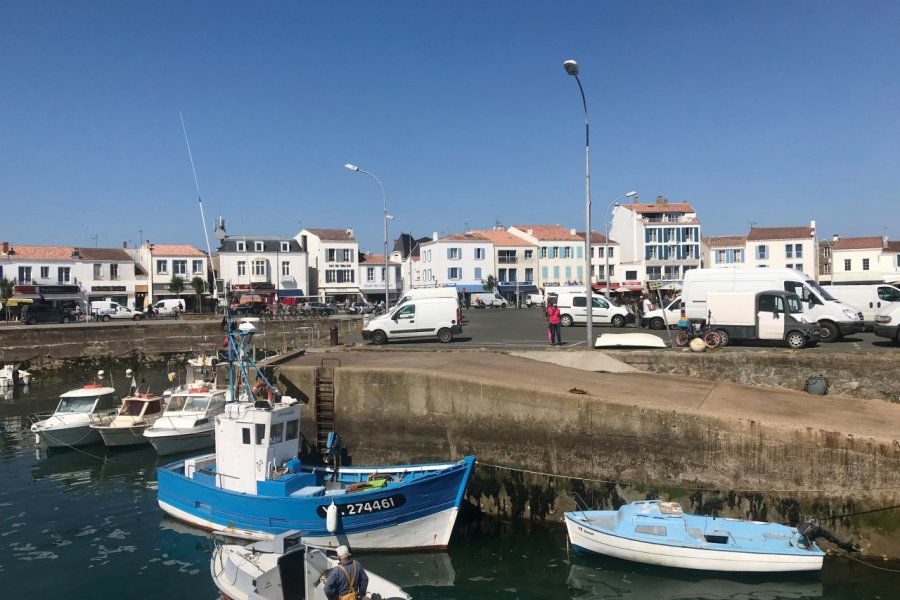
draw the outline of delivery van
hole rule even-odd
[[[874,327],[876,314],[891,303],[900,301],[900,289],[892,285],[884,284],[871,284],[867,285],[833,285],[824,287],[832,296],[862,312],[865,327]]]
[[[560,322],[562,326],[571,326],[575,324],[587,324],[587,297],[585,289],[581,287],[581,291],[561,291],[556,295],[555,302],[560,311]],[[601,295],[592,295],[592,323],[597,324],[610,324],[616,327],[624,327],[629,322],[634,322],[635,318],[630,309],[618,306]]]
[[[159,316],[177,316],[184,312],[184,301],[180,299],[163,299],[154,304],[153,307]]]
[[[498,292],[493,291],[491,292],[474,292],[470,294],[470,306],[475,307],[479,300],[484,307],[498,307],[505,308],[508,303]]]
[[[401,305],[411,300],[416,299],[439,297],[459,299],[458,293],[455,287],[428,287],[424,288],[413,288],[405,292],[394,306]]]
[[[892,340],[900,347],[900,303],[892,303],[876,314],[874,321],[874,331],[876,336],[887,338]]]
[[[794,293],[801,298],[807,320],[820,324],[820,342],[835,342],[845,335],[863,332],[863,320],[861,312],[837,300],[816,282],[803,273],[793,269],[781,268],[716,268],[712,269],[692,269],[685,273],[681,299],[688,318],[705,321],[709,318],[707,302],[708,292],[758,292],[772,290],[782,290]]]
[[[141,312],[134,311],[113,301],[92,301],[90,304],[92,316],[96,319],[102,321],[108,321],[111,319],[122,319],[138,321],[144,318],[144,314]]]
[[[778,341],[793,349],[800,349],[818,343],[820,335],[818,323],[810,323],[805,315],[801,299],[796,294],[779,290],[771,290],[762,292],[710,292],[707,297],[707,306],[709,310],[710,327],[720,335],[722,346],[735,341]]]
[[[389,341],[398,340],[436,337],[442,343],[452,342],[455,335],[462,333],[462,327],[458,319],[458,303],[457,298],[433,297],[431,298],[411,299],[395,307],[386,314],[368,320],[362,332],[363,339],[379,346]]]

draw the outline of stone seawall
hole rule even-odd
[[[480,462],[469,488],[469,501],[485,512],[503,516],[561,520],[563,511],[574,509],[578,498],[594,508],[610,508],[624,501],[659,496],[681,501],[689,510],[770,521],[795,522],[803,515],[815,514],[840,534],[863,539],[868,553],[900,557],[900,517],[897,510],[885,512],[877,509],[897,504],[900,481],[900,445],[896,441],[856,438],[836,432],[804,427],[802,423],[766,424],[746,419],[717,418],[666,408],[607,401],[589,394],[557,393],[469,376],[465,380],[448,371],[400,368],[401,357],[397,369],[344,367],[335,368],[336,426],[353,454],[365,457],[365,464],[391,464],[455,459],[474,453]],[[314,367],[289,365],[277,368],[278,384],[307,403],[302,432],[308,441],[315,439]],[[603,374],[592,374],[602,386]]]
[[[725,381],[739,384],[803,390],[808,377],[823,376],[829,381],[828,394],[900,402],[900,350],[896,353],[847,352],[843,353],[755,351],[702,352],[607,351],[609,355],[642,371],[680,376],[697,377],[715,381]]]

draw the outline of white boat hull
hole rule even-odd
[[[341,536],[304,537],[304,541],[315,546],[334,549],[341,545],[346,545],[356,550],[411,549],[419,548],[442,549],[447,547],[458,512],[458,508],[452,508],[422,518],[383,528]],[[259,532],[224,527],[180,510],[164,502],[159,502],[160,508],[172,517],[189,523],[203,529],[220,533],[235,538],[253,540],[272,540],[276,536]]]
[[[665,341],[661,338],[653,334],[637,332],[639,333],[604,333],[597,338],[594,344],[595,348],[617,348],[621,347],[626,348],[630,347],[635,348],[667,348]]]
[[[150,442],[159,455],[179,454],[209,448],[215,446],[214,429],[210,429],[200,431],[183,433],[176,433],[164,435],[144,436],[145,440]]]
[[[103,443],[99,432],[88,424],[65,427],[47,428],[34,431],[48,448],[78,447]]]
[[[105,427],[97,428],[104,443],[107,447],[120,447],[147,444],[149,441],[143,434],[147,427],[145,426],[132,426],[130,427]]]
[[[810,552],[810,556],[723,551],[713,549],[680,547],[629,539],[584,526],[566,517],[566,525],[570,542],[578,552],[599,554],[641,563],[670,567],[714,571],[743,572],[789,572],[822,570],[823,556]]]

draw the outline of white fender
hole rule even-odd
[[[337,530],[338,522],[338,508],[335,504],[333,498],[331,503],[326,510],[326,528],[329,533],[333,533]]]

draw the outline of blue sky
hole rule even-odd
[[[217,215],[225,217],[229,234],[293,235],[303,227],[355,228],[363,249],[380,253],[383,244],[381,191],[372,179],[342,168],[349,161],[378,175],[386,189],[392,239],[401,229],[419,236],[506,224],[557,224],[584,229],[584,125],[578,86],[561,68],[565,58],[578,60],[590,110],[594,227],[602,230],[603,212],[613,199],[633,189],[646,202],[660,195],[695,205],[706,235],[744,234],[751,226],[800,226],[816,219],[820,237],[900,234],[900,1],[781,1],[389,2],[62,1],[0,3],[0,239],[18,243],[117,246],[140,239],[205,246],[179,110],[187,125],[209,227]]]

